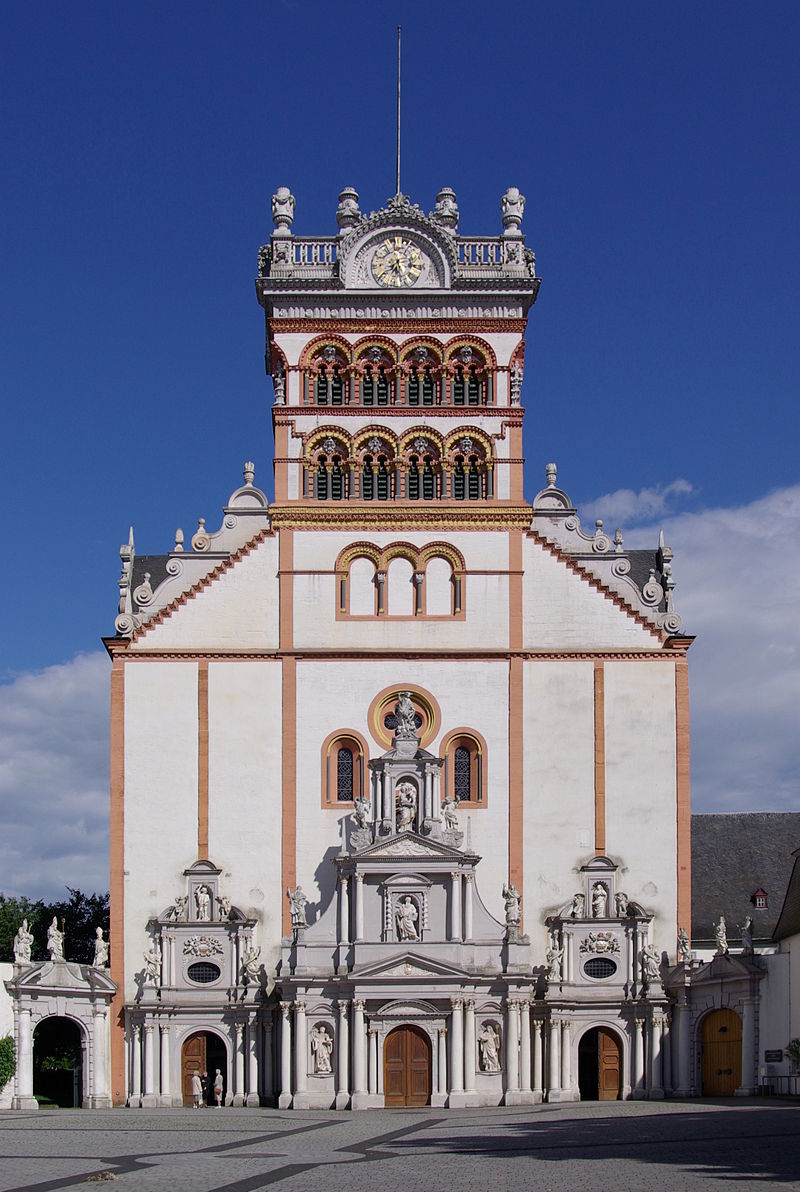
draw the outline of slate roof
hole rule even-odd
[[[800,848],[794,852],[794,864],[785,899],[773,937],[778,940],[800,933]]]
[[[169,555],[134,555],[131,589],[132,594],[143,581],[146,573],[150,574],[150,584],[153,591],[167,578],[166,566],[169,560]],[[134,611],[138,611],[138,605],[134,602]]]
[[[739,941],[741,926],[749,913],[753,918],[753,940],[770,941],[781,911],[793,866],[793,851],[800,846],[800,813],[695,814],[691,818],[692,844],[692,944],[697,947],[714,941],[714,924],[724,913],[729,942]],[[769,895],[767,910],[757,910],[750,899],[759,887]],[[800,911],[800,888],[797,905]]]

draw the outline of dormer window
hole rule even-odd
[[[751,895],[751,901],[756,910],[764,910],[768,909],[768,895],[763,889],[759,888]]]

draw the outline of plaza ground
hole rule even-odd
[[[434,1192],[446,1188],[466,1192],[614,1188],[616,1192],[717,1187],[729,1190],[769,1185],[800,1187],[800,1104],[784,1102],[695,1100],[676,1103],[631,1102],[474,1111],[381,1110],[358,1113],[281,1112],[270,1110],[78,1111],[3,1112],[0,1116],[0,1192],[43,1192],[94,1184],[100,1173],[111,1173],[115,1188],[178,1192],[254,1192],[275,1186],[286,1192],[341,1190],[345,1192]]]

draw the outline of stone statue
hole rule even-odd
[[[455,192],[449,186],[441,189],[437,195],[434,211],[430,214],[433,221],[453,232],[457,229],[459,214]]]
[[[417,738],[416,715],[411,698],[410,692],[401,690],[398,694],[398,701],[395,707],[395,737],[400,740],[408,740]]]
[[[358,204],[359,195],[353,187],[346,187],[339,193],[339,201],[336,213],[337,223],[340,230],[345,230],[359,222],[361,215]]]
[[[459,825],[455,802],[451,795],[446,794],[442,806],[442,813],[446,830],[458,831]]]
[[[417,927],[418,913],[417,908],[412,898],[408,894],[397,903],[395,916],[399,941],[419,940]]]
[[[509,187],[501,198],[501,213],[504,229],[507,234],[518,235],[521,222],[523,217],[526,200],[517,187]]]
[[[742,931],[741,940],[743,953],[749,954],[753,954],[753,939],[752,930],[753,922],[752,917],[748,914],[742,927]]]
[[[408,831],[413,829],[416,814],[417,796],[414,787],[409,783],[401,783],[396,789],[397,812],[396,819],[396,829],[398,833]]]
[[[28,920],[24,918],[14,939],[14,962],[17,964],[30,963],[31,959],[31,952],[33,941],[33,936],[28,927]]]
[[[517,361],[510,370],[510,392],[511,404],[517,405],[520,404],[523,375],[523,370],[519,363]]]
[[[478,1035],[478,1041],[480,1049],[480,1065],[482,1070],[486,1072],[500,1072],[500,1066],[499,1052],[500,1046],[500,1036],[498,1028],[490,1022],[485,1022]]]
[[[295,198],[287,187],[282,186],[277,189],[271,200],[271,208],[272,216],[275,227],[275,234],[281,236],[290,236],[290,229],[293,221],[295,208]]]
[[[562,964],[564,953],[564,948],[563,943],[560,947],[555,933],[550,934],[550,945],[546,954],[546,961],[548,968],[547,978],[549,983],[560,984],[562,977]]]
[[[186,920],[187,906],[188,899],[186,895],[177,896],[171,909],[169,917],[174,921]]]
[[[313,1059],[313,1069],[315,1074],[330,1074],[332,1070],[331,1060],[333,1047],[333,1040],[325,1025],[318,1025],[311,1030],[311,1047]]]
[[[726,923],[724,916],[720,916],[719,922],[715,926],[715,932],[716,950],[718,955],[724,955],[728,953],[728,947]]]
[[[103,928],[98,926],[96,930],[95,947],[93,965],[95,968],[104,969],[107,967],[109,956],[109,947],[108,942],[103,937]]]
[[[681,927],[678,933],[678,958],[680,963],[689,964],[691,960],[691,945],[689,937],[685,929]]]
[[[570,912],[570,917],[575,918],[583,918],[585,911],[585,899],[584,894],[578,893],[573,896]]]
[[[624,893],[621,892],[616,894],[615,901],[616,915],[621,918],[627,917],[629,913],[629,903],[628,896]]]
[[[285,404],[285,376],[281,367],[277,364],[272,375],[274,391],[274,396],[275,404],[281,405]]]
[[[595,882],[592,888],[592,916],[596,918],[604,918],[607,916],[608,904],[608,893],[607,888],[603,882]]]
[[[357,829],[362,830],[369,826],[370,814],[370,804],[368,800],[361,795],[354,800],[353,818]]]
[[[261,950],[260,947],[254,948],[251,941],[241,955],[241,978],[244,984],[255,983],[259,983],[259,959]]]
[[[47,932],[47,948],[52,961],[64,961],[64,932],[58,929],[57,919],[55,915]]]
[[[196,915],[198,921],[209,921],[210,917],[211,897],[209,889],[204,885],[199,885],[195,891]]]
[[[646,943],[641,952],[641,956],[644,981],[648,984],[655,982],[659,982],[661,977],[660,968],[660,957],[658,952],[653,944]]]
[[[290,904],[292,927],[301,929],[307,926],[306,910],[307,898],[299,885],[293,890],[287,888],[287,894]]]
[[[503,885],[503,895],[505,907],[505,915],[507,928],[519,929],[521,918],[521,897],[513,884]]]
[[[152,941],[149,950],[144,954],[145,968],[145,982],[152,984],[159,984],[161,975],[161,964],[162,960],[160,944],[157,939]]]
[[[225,921],[230,918],[232,904],[230,896],[218,896],[217,900],[218,916],[221,921]]]

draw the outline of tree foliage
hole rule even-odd
[[[23,918],[27,918],[29,927],[34,937],[32,956],[34,960],[47,958],[47,929],[53,918],[57,918],[59,927],[65,932],[65,959],[81,963],[91,963],[94,956],[94,943],[97,926],[102,927],[107,937],[109,928],[109,894],[87,894],[67,886],[68,898],[52,902],[7,896],[0,892],[0,961],[13,961],[13,941]]]
[[[2,1091],[14,1075],[15,1071],[15,1052],[14,1041],[11,1035],[7,1035],[0,1039],[0,1091]]]

